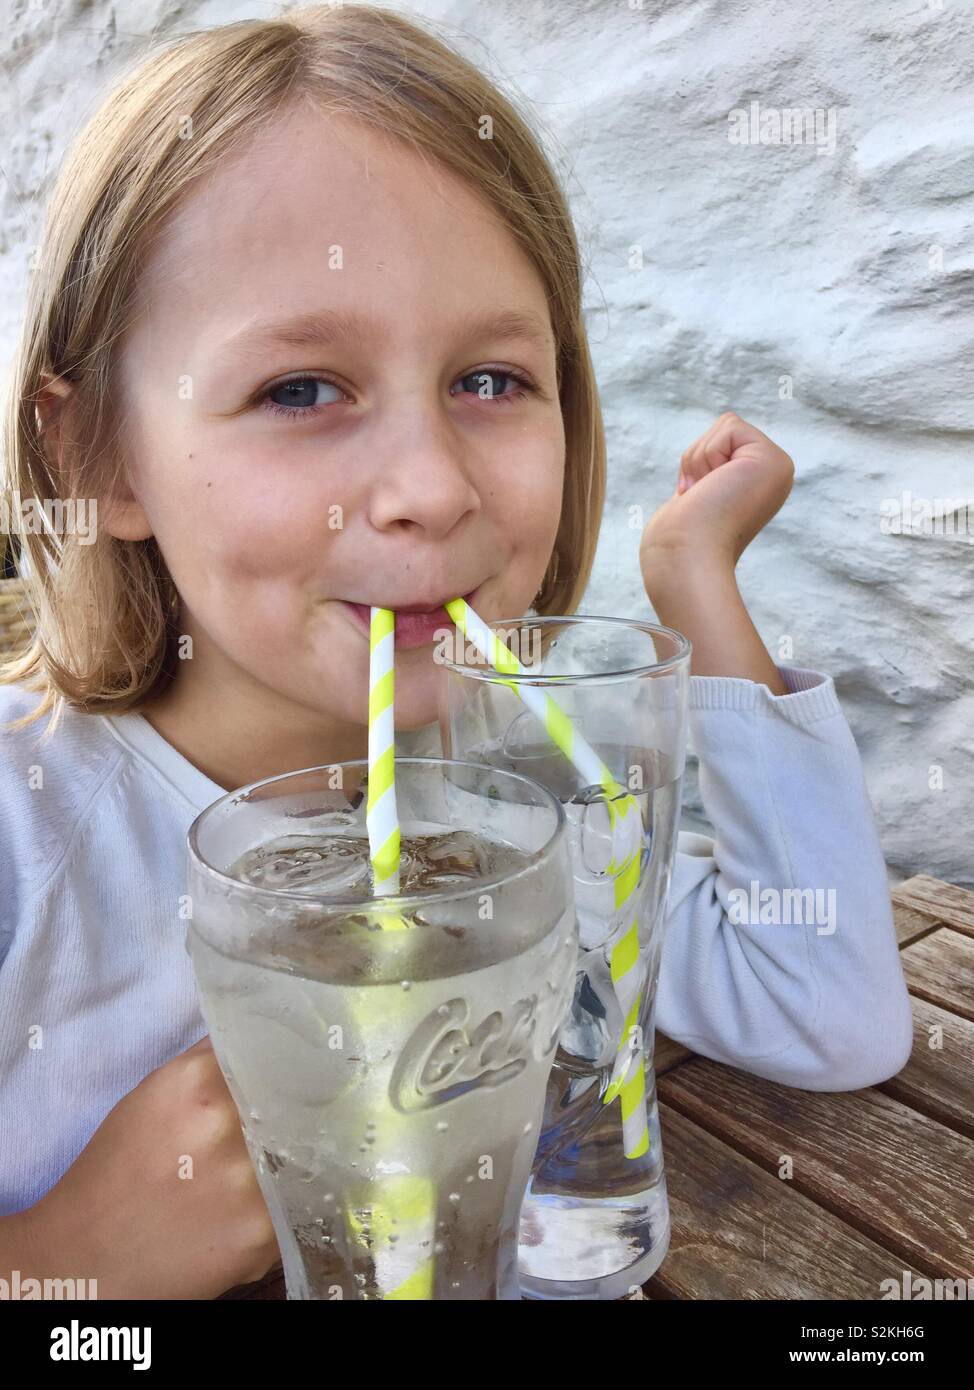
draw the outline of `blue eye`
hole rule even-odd
[[[323,377],[305,375],[289,379],[269,388],[259,399],[260,407],[273,414],[291,419],[314,416],[348,398],[336,382]],[[513,369],[486,367],[464,375],[457,384],[463,389],[455,394],[474,394],[487,405],[514,404],[536,389],[530,379]],[[319,386],[329,387],[338,394],[339,400],[323,403],[317,399]]]
[[[500,369],[488,367],[466,374],[460,381],[460,386],[467,392],[475,394],[486,403],[491,404],[512,403],[525,397],[533,387],[526,377],[510,369]],[[503,384],[498,387],[497,382],[506,384],[515,383],[520,389],[510,392],[505,390]]]
[[[285,381],[269,389],[262,398],[268,410],[272,413],[291,418],[318,414],[321,409],[326,408],[317,400],[318,386],[330,387],[340,395],[344,395],[336,384],[325,378],[305,376]],[[272,400],[274,396],[283,397],[283,403]]]

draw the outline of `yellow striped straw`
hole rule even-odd
[[[505,682],[542,722],[553,742],[573,764],[587,785],[600,785],[606,793],[606,806],[612,831],[613,855],[607,870],[614,877],[615,909],[621,912],[638,888],[643,837],[637,800],[621,786],[551,695],[540,687],[518,681]],[[638,921],[636,917],[610,954],[610,977],[625,1020],[609,1085],[602,1102],[609,1103],[621,1095],[624,1153],[635,1160],[648,1150],[647,1099],[643,1048],[638,1021],[643,996],[644,975],[639,956]],[[450,617],[465,637],[472,641],[491,666],[501,674],[524,674],[524,669],[511,651],[462,598],[445,604]]]
[[[346,1210],[346,1221],[350,1236],[368,1250],[375,1268],[375,1279],[383,1300],[416,1301],[432,1300],[434,1289],[434,1255],[436,1204],[435,1186],[430,1179],[421,1175],[404,1173],[385,1175],[375,1183],[382,1200],[367,1200],[354,1211]]]
[[[364,1186],[354,1210],[346,1207],[346,1223],[350,1238],[368,1251],[375,1269],[375,1280],[385,1300],[429,1300],[433,1298],[435,1225],[437,1208],[436,1185],[426,1176],[404,1172],[387,1174]],[[366,814],[375,896],[399,893],[401,836],[395,793],[394,664],[395,615],[391,610],[371,607],[368,751],[368,780]],[[378,919],[383,930],[407,930],[411,924],[398,913],[388,913]],[[381,1116],[372,1136],[376,1144],[395,1128],[395,1116]],[[373,1011],[362,1005],[357,1012],[362,1026],[380,1025],[380,1018],[365,1017]]]
[[[398,894],[401,839],[395,796],[394,692],[394,659],[395,615],[390,609],[372,607],[370,629],[370,679],[369,683],[367,824],[375,895]]]

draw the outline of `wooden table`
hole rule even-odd
[[[885,1279],[974,1279],[974,897],[973,893],[920,874],[893,889],[894,918],[914,1015],[914,1047],[909,1063],[896,1077],[873,1088],[852,1092],[811,1092],[788,1088],[698,1056],[660,1034],[655,1052],[665,1162],[673,1228],[670,1249],[662,1267],[637,1296],[651,1299],[880,1300]],[[276,1272],[261,1283],[230,1291],[224,1298],[283,1299],[283,1277]],[[791,1160],[791,1176],[779,1176],[785,1156]]]
[[[883,1279],[926,1278],[974,1280],[974,894],[921,874],[893,889],[894,916],[904,969],[913,1004],[914,1044],[910,1062],[897,1076],[877,1086],[853,1092],[809,1092],[778,1085],[695,1055],[668,1039],[657,1039],[658,1095],[673,1229],[669,1254],[640,1296],[656,1299],[756,1300],[881,1299]],[[779,1177],[783,1155],[792,1160],[791,1178]]]

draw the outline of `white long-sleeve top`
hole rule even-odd
[[[656,1006],[656,1027],[696,1052],[784,1084],[815,1090],[855,1090],[891,1077],[907,1063],[912,1040],[910,1007],[897,949],[886,871],[856,745],[829,675],[782,665],[788,695],[773,696],[765,685],[730,677],[691,677],[689,720],[703,803],[715,837],[680,833],[668,901]],[[43,721],[18,732],[0,731],[0,1216],[36,1203],[72,1164],[114,1105],[151,1072],[206,1034],[177,901],[186,891],[186,833],[198,813],[225,793],[138,715],[87,715],[69,709],[50,744],[37,746]],[[0,687],[0,723],[33,709],[40,697],[18,686]],[[805,889],[804,908],[788,907],[785,894]]]

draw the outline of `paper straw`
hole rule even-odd
[[[615,910],[622,911],[638,889],[642,844],[639,804],[619,783],[547,690],[523,681],[503,682],[536,714],[557,747],[570,760],[586,784],[603,787],[612,833],[613,856],[606,870],[614,877]],[[636,917],[610,954],[610,976],[625,1021],[613,1071],[603,1104],[622,1097],[623,1144],[626,1157],[636,1159],[648,1150],[645,1067],[638,1027],[644,980],[639,954],[638,921]],[[526,674],[518,659],[462,598],[446,603],[448,613],[463,635],[472,641],[490,665],[501,674]]]
[[[625,791],[554,699],[544,689],[519,682],[501,682],[508,685],[542,722],[556,745],[574,765],[588,785],[601,785],[611,799],[625,796]],[[524,674],[524,669],[510,650],[462,598],[445,604],[448,613],[466,637],[472,640],[490,665],[502,674]],[[619,813],[624,816],[627,812],[620,806]]]
[[[383,1299],[393,1300],[430,1300],[433,1296],[435,1222],[437,1209],[436,1188],[431,1178],[405,1172],[382,1175],[366,1186],[355,1210],[345,1210],[350,1238],[368,1250]],[[395,794],[394,654],[395,617],[393,611],[372,606],[370,632],[367,821],[374,895],[399,894],[401,837]],[[383,930],[408,930],[411,924],[396,912],[380,915],[379,924]],[[395,1127],[396,1119],[381,1118],[372,1137],[379,1144],[384,1131]],[[365,1027],[382,1024],[379,1018],[366,1017],[373,1009],[360,1007],[358,1021]]]
[[[394,694],[394,651],[395,617],[391,610],[372,606],[370,630],[370,667],[368,725],[368,764],[367,823],[375,895],[397,894],[399,890],[399,867],[401,840],[395,795]]]
[[[625,1017],[623,1032],[616,1058],[622,1060],[625,1078],[618,1080],[615,1071],[602,1103],[609,1103],[619,1094],[621,1104],[624,1152],[627,1158],[634,1159],[643,1155],[649,1148],[645,1070],[642,1045],[639,1041],[638,1022],[643,993],[643,973],[639,959],[638,920],[634,918],[632,924],[610,953],[610,972],[614,988]]]
[[[375,1279],[384,1300],[432,1300],[433,1293],[436,1192],[432,1180],[420,1175],[404,1173],[384,1176],[376,1182],[382,1201],[362,1204],[356,1211],[346,1213],[349,1233],[357,1243],[368,1249],[375,1268]]]

